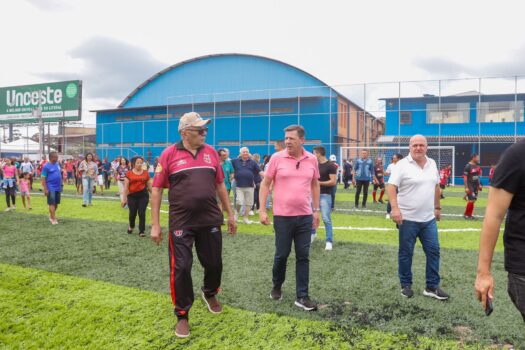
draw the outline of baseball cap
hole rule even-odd
[[[336,156],[332,154],[332,156],[331,154],[329,158],[330,160],[331,161],[336,161]]]
[[[206,120],[201,118],[201,117],[198,113],[194,112],[188,112],[190,113],[186,113],[180,118],[179,122],[178,131],[180,131],[186,128],[191,127],[201,127],[210,123],[212,121],[209,119]]]

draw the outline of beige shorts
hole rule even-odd
[[[253,205],[254,197],[254,189],[253,187],[249,187],[243,188],[236,187],[236,195],[237,205],[242,205],[251,206]]]

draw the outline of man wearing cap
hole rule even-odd
[[[254,160],[250,158],[250,153],[248,147],[242,147],[240,150],[240,157],[232,160],[232,164],[234,169],[234,175],[236,187],[237,212],[243,215],[243,223],[248,224],[253,223],[248,219],[250,208],[252,207],[254,199],[254,192],[255,184],[260,182],[263,175],[263,173],[260,169],[258,164]],[[241,213],[241,209],[245,210]]]
[[[209,120],[203,120],[195,111],[183,115],[180,119],[178,129],[181,137],[181,141],[165,149],[162,153],[155,171],[152,196],[152,221],[151,236],[154,243],[161,244],[162,234],[159,218],[163,188],[169,188],[168,196],[169,204],[169,249],[171,294],[175,314],[178,319],[175,332],[178,337],[189,337],[188,314],[194,300],[191,272],[193,256],[192,249],[194,242],[199,260],[204,268],[204,281],[202,289],[202,297],[210,312],[214,314],[222,313],[222,307],[216,296],[220,289],[222,269],[222,243],[221,226],[224,220],[216,200],[216,195],[221,200],[222,206],[228,213],[228,231],[232,236],[237,230],[224,181],[224,176],[217,152],[205,142]]]

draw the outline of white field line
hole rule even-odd
[[[384,211],[375,210],[365,209],[341,209],[335,208],[336,212],[355,212],[372,213],[376,213],[386,215],[386,210]],[[463,217],[463,214],[440,214],[443,216],[459,217]],[[483,216],[476,216],[476,218],[483,218]]]
[[[120,201],[120,198],[114,195],[109,195],[105,196],[92,196],[93,199],[98,199],[114,201]],[[61,197],[74,198],[76,198],[82,200],[82,195],[62,194]],[[39,191],[35,191],[30,193],[32,195],[44,195],[44,193]],[[169,203],[167,199],[166,199],[162,201],[165,203]]]
[[[332,228],[335,230],[358,231],[393,231],[397,230],[396,228],[374,227],[367,227],[337,226]],[[451,229],[439,229],[439,232],[480,232],[482,228],[453,228]],[[379,213],[383,213],[383,211],[379,211],[358,209],[336,209],[336,211],[362,212]],[[94,196],[91,198],[97,199],[121,201],[119,197],[113,196]],[[82,196],[78,195],[63,194],[62,197],[75,198],[82,199]],[[31,192],[31,195],[43,195],[43,192]],[[442,215],[455,216],[464,216],[457,214],[444,214]],[[164,214],[168,214],[170,212],[165,210],[160,210],[160,212]],[[252,224],[260,225],[260,221],[252,221]],[[319,229],[325,229],[325,226],[320,226]],[[238,220],[239,223],[242,223],[242,220]],[[151,206],[147,208],[151,211]],[[167,200],[162,201],[167,203]]]

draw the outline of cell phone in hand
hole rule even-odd
[[[493,311],[493,304],[492,299],[488,298],[487,299],[485,311],[486,316],[490,316]]]

